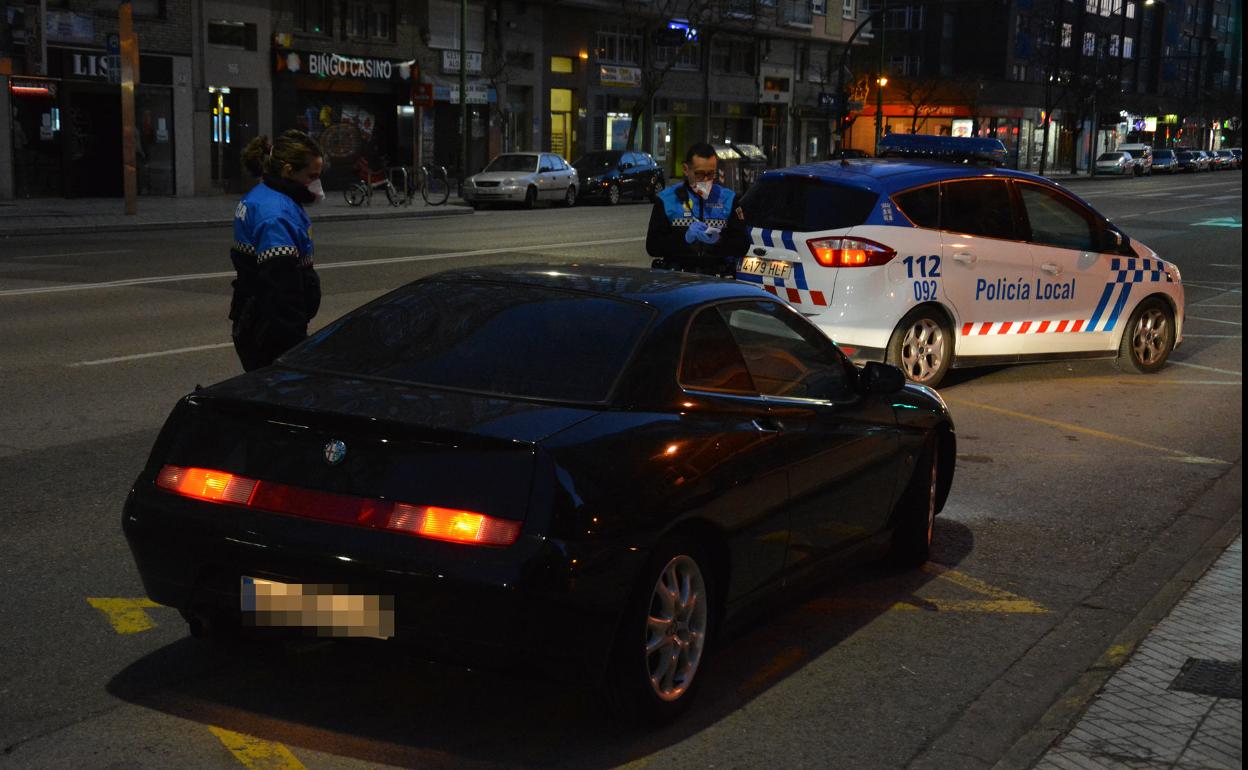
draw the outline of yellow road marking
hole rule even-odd
[[[947,402],[980,409],[1045,425],[1067,431],[1085,434],[1098,438],[1154,451],[1182,458],[1190,458],[1213,464],[1231,464],[1227,461],[1214,458],[1206,458],[1183,451],[1161,446],[1098,430],[1003,408],[962,399],[946,397]]]
[[[937,578],[952,583],[988,599],[932,599],[916,596],[884,604],[867,600],[831,598],[812,601],[804,606],[815,611],[862,609],[893,611],[918,611],[1009,614],[1044,614],[1051,611],[1040,604],[962,573],[934,563],[928,563],[921,569]]]
[[[157,625],[145,610],[162,606],[146,598],[105,598],[87,597],[88,604],[104,613],[116,632],[120,634],[132,634],[149,630]]]
[[[215,726],[208,726],[210,730],[232,754],[239,762],[251,770],[306,770],[305,766],[282,744],[268,741]]]

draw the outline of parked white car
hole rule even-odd
[[[476,208],[491,203],[520,203],[529,209],[540,200],[559,202],[568,207],[575,206],[579,185],[577,171],[554,153],[525,152],[500,154],[481,172],[470,177],[463,186],[462,198]]]
[[[1116,151],[1102,153],[1095,161],[1095,172],[1099,174],[1114,174],[1126,176],[1135,173],[1136,163],[1134,157],[1128,152]]]

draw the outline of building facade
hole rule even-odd
[[[75,197],[122,195],[122,130],[117,3],[103,3],[92,0],[45,0],[25,3],[0,2],[0,112],[8,129],[3,151],[5,173],[0,173],[0,194],[24,197],[54,196]],[[134,139],[139,195],[188,195],[194,191],[192,55],[192,4],[190,0],[134,0],[132,7],[135,33],[139,42],[139,79],[135,91]]]

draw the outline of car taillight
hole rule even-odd
[[[427,538],[472,545],[509,546],[518,539],[522,522],[469,511],[343,495],[248,478],[217,470],[164,465],[156,477],[158,487],[177,494],[205,501],[226,503],[277,513],[409,534]]]
[[[896,251],[881,244],[865,239],[839,237],[835,238],[813,239],[808,241],[808,247],[818,263],[826,267],[848,267],[877,266],[885,264],[896,256]]]
[[[495,545],[509,545],[517,539],[520,529],[520,521],[500,519],[473,512],[430,506],[414,506],[399,502],[394,506],[387,527],[392,530],[406,532],[429,538],[461,543]]]

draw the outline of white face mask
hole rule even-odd
[[[306,189],[315,197],[308,205],[313,205],[322,201],[326,198],[320,178],[317,179],[306,185]]]
[[[708,198],[711,192],[713,184],[711,181],[696,182],[692,187],[692,188],[697,195],[704,199]]]

